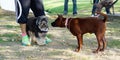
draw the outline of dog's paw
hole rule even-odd
[[[101,51],[101,52],[105,50],[103,49],[98,50]]]
[[[75,52],[79,52],[80,49],[76,48],[75,51]]]
[[[98,53],[98,51],[93,51],[93,53]]]

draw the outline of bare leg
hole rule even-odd
[[[22,34],[22,44],[26,46],[30,46],[31,45],[31,41],[29,41],[29,39],[26,33],[26,24],[20,24],[20,26]]]
[[[21,32],[25,34],[26,34],[26,24],[20,24]]]

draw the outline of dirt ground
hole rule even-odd
[[[95,37],[94,34],[85,34],[84,37],[84,43],[83,47],[81,51],[77,53],[78,52],[74,52],[74,50],[77,46],[77,42],[76,37],[75,37],[65,28],[54,28],[50,26],[50,28],[48,34],[49,35],[51,40],[53,41],[45,46],[31,45],[33,46],[23,46],[21,45],[20,32],[20,28],[19,28],[17,23],[16,22],[16,21],[9,19],[11,20],[7,20],[1,19],[0,22],[0,39],[4,41],[0,42],[0,60],[120,60],[120,48],[119,48],[115,46],[112,47],[108,46],[107,47],[104,52],[100,52],[97,54],[92,53],[92,51],[96,49],[97,47],[97,42]],[[120,40],[119,33],[118,36],[115,36],[111,34],[112,35],[107,34],[110,32],[108,30],[106,36],[107,41],[116,40]],[[10,36],[6,37],[8,35],[6,34],[11,34]],[[111,44],[113,43],[109,43],[107,44]]]

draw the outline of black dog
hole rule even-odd
[[[48,32],[48,23],[47,25],[48,21],[48,18],[45,16],[40,16],[38,17],[32,17],[28,19],[26,26],[26,31],[29,37],[30,37],[30,41],[36,42],[38,45],[44,45],[45,43],[46,38],[45,40],[46,33]]]

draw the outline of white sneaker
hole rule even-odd
[[[92,17],[94,17],[93,13],[91,16]]]

